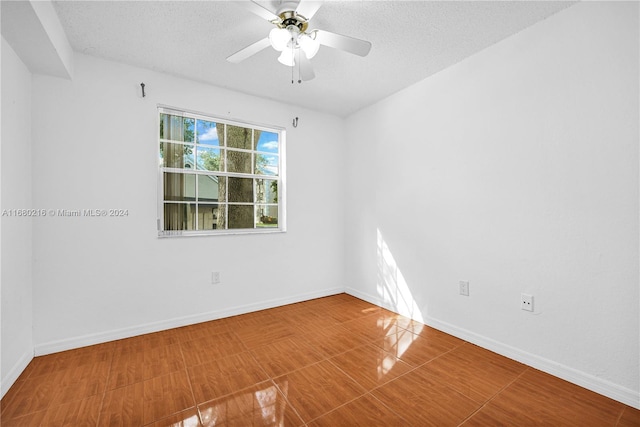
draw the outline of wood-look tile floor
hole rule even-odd
[[[345,294],[310,301],[35,358],[1,401],[1,426],[21,426],[226,426],[366,426],[551,426],[640,426],[640,411],[561,380]]]

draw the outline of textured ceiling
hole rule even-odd
[[[363,58],[323,46],[312,61],[316,75],[316,79],[300,84],[291,84],[291,69],[277,62],[278,53],[270,47],[239,64],[228,63],[225,57],[266,36],[273,25],[248,11],[237,2],[227,1],[54,1],[54,6],[71,45],[76,51],[199,81],[342,116],[348,115],[443,69],[569,6],[573,2],[525,1],[470,2],[418,1],[326,1],[311,21],[310,29],[322,29],[370,41],[373,46],[369,55]]]

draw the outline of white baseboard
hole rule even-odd
[[[524,351],[437,319],[430,317],[421,320],[429,326],[519,362],[577,385],[625,404],[640,410],[640,393],[611,382],[542,357]],[[348,294],[393,311],[394,307],[389,306],[382,298],[347,287],[344,291]]]
[[[276,307],[317,298],[343,293],[345,288],[332,288],[320,291],[264,301],[257,303],[238,306],[221,310],[203,313],[176,318],[97,333],[74,337],[66,339],[46,342],[35,346],[34,351],[35,355],[39,356],[58,352],[140,335],[189,325],[223,318]]]
[[[0,381],[0,398],[4,397],[6,393],[15,382],[23,371],[24,371],[33,358],[34,356],[33,350],[29,350],[24,353],[9,371],[5,373]]]

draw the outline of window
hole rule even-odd
[[[283,159],[284,130],[235,122],[197,114],[159,108],[159,236],[246,233],[284,231],[284,163]]]

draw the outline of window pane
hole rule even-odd
[[[217,234],[206,232],[212,230],[242,229],[253,232],[257,228],[279,228],[279,191],[284,192],[278,177],[281,171],[280,137],[285,133],[277,130],[259,130],[248,124],[228,125],[224,120],[190,113],[159,109],[159,154],[161,198],[159,217],[164,218],[163,231],[200,230],[200,234]]]
[[[254,228],[254,209],[253,205],[228,205],[228,228],[231,229],[250,228]]]
[[[262,151],[277,154],[279,149],[279,134],[265,131],[260,131],[259,135],[260,136],[256,136],[256,151]],[[259,132],[259,131],[256,131],[256,135]]]
[[[224,186],[224,177],[221,177],[213,175],[198,175],[198,201],[218,202],[220,192],[224,193],[224,188],[221,189],[220,186]]]
[[[196,209],[195,204],[188,204],[166,203],[164,206],[164,230],[193,230],[195,226],[195,215]]]
[[[255,174],[278,176],[278,156],[274,155],[267,155],[256,153],[255,160]]]
[[[175,141],[192,142],[194,141],[194,131],[195,119],[165,114],[161,114],[160,127],[160,139],[167,139]]]
[[[218,228],[218,223],[219,209],[224,209],[224,207],[217,204],[198,204],[198,230],[213,230]],[[225,229],[224,224],[221,228]]]
[[[223,170],[221,160],[221,150],[217,148],[212,148],[200,146],[197,146],[197,170],[221,171]]]
[[[276,180],[256,179],[256,203],[277,203],[278,193],[278,183]]]
[[[171,201],[190,201],[195,200],[195,175],[191,174],[171,173],[164,173],[164,200]]]
[[[228,177],[228,202],[252,203],[254,202],[253,191],[253,179],[249,178],[244,178]]]
[[[202,144],[220,146],[219,136],[217,131],[218,129],[216,123],[211,121],[197,120],[197,143]],[[223,126],[221,124],[220,130],[223,130]]]
[[[193,164],[193,146],[180,144],[168,143],[160,143],[160,148],[161,166],[175,168],[192,168]]]
[[[240,173],[244,173],[251,174],[251,153],[227,150],[227,171],[230,172]]]
[[[227,200],[227,187],[226,189],[227,181],[227,177],[221,176],[217,176],[218,182],[218,201],[221,202],[226,202]]]
[[[278,227],[278,206],[268,206],[258,205],[256,209],[256,226],[261,228],[272,227]]]
[[[237,148],[251,150],[253,145],[252,142],[252,129],[228,125],[227,126],[227,146],[233,148]]]

